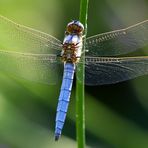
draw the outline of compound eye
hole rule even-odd
[[[67,25],[67,27],[66,31],[69,33],[73,33],[73,25],[71,24],[69,25]]]
[[[74,33],[79,34],[83,32],[84,28],[82,24],[78,21],[72,21],[74,22],[70,22],[67,26],[66,32],[67,31],[69,33]]]

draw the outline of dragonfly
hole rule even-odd
[[[48,34],[16,23],[10,20],[3,16],[0,16],[0,68],[1,72],[12,74],[17,76],[32,81],[50,85],[55,84],[58,82],[57,74],[59,73],[59,67],[63,67],[63,78],[57,108],[55,128],[55,140],[58,140],[61,135],[62,131],[65,121],[68,108],[74,75],[78,64],[83,62],[85,59],[85,85],[99,85],[112,84],[124,81],[148,74],[148,56],[141,56],[131,57],[125,55],[132,52],[133,52],[143,47],[146,47],[148,43],[148,19],[141,22],[123,29],[113,31],[99,34],[86,38],[85,46],[85,50],[84,52],[82,52],[84,38],[83,34],[84,28],[83,24],[75,20],[69,23],[66,28],[65,35],[63,42],[52,36]],[[83,53],[85,52],[85,58],[82,61]],[[82,80],[78,78],[80,82]]]

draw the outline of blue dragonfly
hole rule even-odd
[[[69,23],[66,28],[65,34],[64,41],[62,42],[56,38],[48,34],[42,32],[16,23],[0,15],[0,68],[1,72],[3,72],[16,75],[25,79],[45,84],[56,84],[57,80],[57,75],[59,71],[58,67],[64,67],[63,78],[57,109],[55,131],[55,140],[58,140],[61,134],[65,120],[71,93],[72,85],[75,69],[78,63],[82,63],[81,58],[82,53],[81,50],[83,46],[83,32],[84,28],[82,24],[78,21],[73,21]],[[148,20],[146,20],[124,29],[122,29],[96,35],[86,38],[85,50],[86,48],[85,57],[85,85],[99,85],[112,84],[124,81],[138,77],[143,75],[148,74],[148,56],[144,56],[130,57],[126,56],[127,53],[133,52],[147,45],[148,43]],[[126,55],[123,57],[116,57],[119,55]]]

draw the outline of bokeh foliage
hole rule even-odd
[[[66,123],[63,131],[63,135],[59,142],[55,143],[53,134],[54,130],[54,124],[57,101],[59,93],[61,81],[56,85],[48,86],[24,80],[12,76],[0,73],[0,147],[25,148],[53,148],[60,147],[69,148],[76,147],[75,134],[75,85],[74,85]],[[144,76],[133,80],[114,85],[91,87],[87,86],[86,89],[86,142],[89,147],[97,147],[110,148],[114,147],[121,148],[148,148],[148,93],[147,89],[148,85],[148,76]],[[66,0],[61,1],[57,0],[0,0],[0,14],[5,16],[17,22],[37,29],[48,33],[62,40],[63,38],[65,26],[72,19],[78,19],[79,15],[79,0],[72,1]],[[147,19],[148,9],[148,0],[104,0],[90,0],[88,19],[88,36],[91,35],[125,27]],[[140,54],[144,55],[148,54],[147,47],[140,52]]]

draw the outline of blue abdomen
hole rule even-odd
[[[65,121],[66,115],[67,112],[70,99],[70,97],[72,86],[73,80],[75,69],[75,64],[71,63],[65,63],[64,67],[64,71],[62,84],[60,93],[59,100],[57,108],[56,120],[55,133],[55,140],[58,140],[61,134],[63,126]]]

